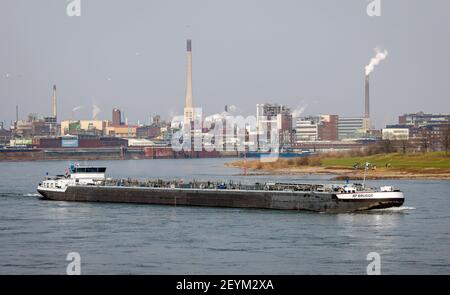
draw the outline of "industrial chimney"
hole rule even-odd
[[[53,116],[55,119],[56,122],[57,120],[56,121],[57,116],[56,100],[56,85],[53,85]]]
[[[365,75],[365,110],[364,117],[366,118],[370,118],[370,107],[369,82],[369,75]]]
[[[373,71],[375,67],[376,66],[387,57],[388,53],[388,51],[386,50],[382,51],[378,48],[375,48],[375,55],[374,57],[370,59],[369,63],[365,66],[365,112],[364,117],[367,119],[371,118],[370,117],[370,108],[369,79],[370,75]],[[369,122],[369,120],[365,121]]]
[[[190,124],[194,119],[193,95],[192,84],[192,43],[190,39],[188,39],[187,42],[187,48],[186,57],[187,61],[186,74],[186,92],[185,101],[184,116],[184,120],[185,124]]]

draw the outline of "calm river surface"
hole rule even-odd
[[[381,256],[381,274],[450,274],[450,181],[415,180],[411,181],[370,181],[369,185],[391,184],[405,191],[406,201],[404,207],[356,214],[326,214],[245,209],[232,209],[96,203],[75,203],[38,200],[35,188],[46,174],[62,174],[69,161],[0,163],[0,274],[65,274],[67,265],[66,256],[69,252],[81,253],[81,274],[365,274],[368,262],[365,258],[369,252],[378,252]],[[224,163],[231,159],[190,159],[180,160],[93,161],[88,163],[108,166],[109,176],[116,177],[203,179],[239,179],[238,170],[224,167]],[[326,176],[247,176],[246,181],[269,180],[328,181]]]

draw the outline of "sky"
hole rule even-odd
[[[369,17],[366,11],[369,0],[126,0],[81,0],[81,16],[67,16],[66,7],[71,1],[61,0],[0,0],[0,119],[8,126],[15,117],[15,106],[19,104],[19,117],[24,118],[30,113],[47,116],[52,114],[52,84],[58,87],[58,119],[92,119],[93,103],[100,109],[98,119],[111,119],[112,107],[119,107],[131,123],[146,123],[149,117],[158,114],[167,119],[176,114],[182,114],[185,94],[186,39],[191,37],[193,46],[193,73],[194,105],[209,114],[223,111],[224,105],[235,105],[237,115],[255,115],[257,103],[284,103],[293,109],[304,108],[303,115],[334,114],[345,116],[362,116],[364,112],[364,67],[374,55],[375,46],[388,51],[388,57],[375,67],[370,79],[372,120],[377,128],[397,122],[399,115],[410,112],[450,113],[450,0],[381,0],[381,16]]]

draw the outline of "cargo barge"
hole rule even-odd
[[[367,187],[362,184],[348,184],[342,185],[334,184],[282,183],[271,182],[248,184],[232,182],[195,181],[185,182],[178,180],[169,181],[158,179],[154,180],[118,179],[105,178],[106,167],[84,167],[71,165],[64,175],[58,175],[54,177],[48,177],[39,184],[37,189],[42,199],[62,201],[96,202],[132,203],[183,206],[196,206],[287,210],[302,210],[332,213],[351,212],[402,206],[404,202],[404,196],[402,192],[390,186],[384,186],[377,189]]]

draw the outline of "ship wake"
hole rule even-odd
[[[394,212],[402,212],[411,211],[416,209],[415,207],[407,206],[402,206],[398,207],[394,207],[379,209],[374,209],[370,211],[375,212],[387,212],[385,213]]]

